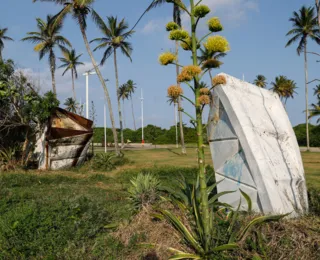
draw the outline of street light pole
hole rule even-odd
[[[89,75],[93,75],[97,73],[95,72],[88,71],[84,73],[83,76],[86,76],[86,118],[89,119]]]
[[[143,95],[143,91],[141,88],[141,114],[142,130],[142,144],[143,146],[145,142],[144,139],[144,109],[143,104],[144,106],[143,102],[144,100]]]

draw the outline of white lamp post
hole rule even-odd
[[[95,72],[88,71],[82,75],[85,76],[86,76],[86,118],[89,119],[89,75],[93,75],[97,73]]]
[[[144,145],[144,110],[143,103],[144,99],[143,96],[143,92],[141,88],[141,114],[142,130],[142,145]]]

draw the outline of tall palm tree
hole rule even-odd
[[[70,70],[71,71],[72,79],[72,83],[73,97],[75,101],[76,99],[75,85],[74,81],[78,78],[77,67],[78,66],[83,65],[85,64],[79,61],[79,60],[82,55],[83,54],[77,55],[75,49],[70,50],[66,49],[62,51],[62,53],[64,57],[59,58],[62,63],[64,63],[58,68],[65,68],[65,70],[62,75],[63,76],[64,76],[66,72]]]
[[[292,38],[287,42],[286,47],[287,47],[298,41],[299,41],[297,49],[298,56],[304,51],[305,73],[305,89],[306,111],[306,128],[307,148],[308,151],[310,146],[309,135],[309,120],[308,87],[308,69],[307,54],[308,48],[307,50],[308,39],[312,40],[319,44],[320,44],[320,38],[319,25],[317,20],[317,16],[314,11],[314,8],[303,6],[298,12],[294,12],[292,17],[288,20],[292,22],[293,29],[288,32],[286,36],[292,36]]]
[[[66,110],[73,113],[77,113],[78,108],[78,104],[75,99],[74,99],[70,97],[71,98],[67,98],[64,104]]]
[[[148,11],[152,9],[162,5],[169,2],[169,3],[173,3],[173,21],[180,27],[182,27],[181,16],[181,10],[179,6],[176,3],[165,0],[153,0],[153,2],[152,2],[147,10]],[[183,123],[181,107],[182,105],[182,101],[180,96],[177,101],[178,106],[180,134],[181,144],[182,154],[186,154],[186,149],[184,139]],[[176,41],[176,55],[178,58],[179,54],[179,43],[180,42]],[[177,57],[176,73],[177,77],[180,73],[180,69],[178,63],[178,59]],[[179,81],[178,83],[177,81],[177,85],[180,85]]]
[[[112,17],[107,17],[107,25],[103,21],[97,25],[103,34],[103,38],[96,38],[90,42],[97,42],[98,46],[93,50],[95,51],[101,49],[105,49],[101,62],[101,65],[104,65],[106,61],[110,56],[113,52],[114,58],[114,63],[116,82],[116,92],[119,93],[119,80],[117,60],[117,49],[119,48],[123,54],[131,60],[132,62],[131,55],[133,49],[131,45],[127,40],[135,31],[127,31],[129,27],[127,22],[123,18],[119,23],[117,17],[110,16]],[[118,97],[118,109],[120,125],[121,137],[121,141],[122,147],[124,146],[123,127],[120,99]]]
[[[277,93],[281,100],[284,104],[284,106],[286,106],[287,100],[290,98],[294,98],[294,94],[296,93],[295,89],[297,88],[295,82],[282,75],[277,77],[276,77],[274,82],[271,83],[272,87],[271,90],[276,93]]]
[[[107,101],[110,119],[112,126],[115,148],[116,153],[119,154],[117,134],[113,112],[112,105],[109,93],[104,79],[91,51],[87,37],[86,31],[87,27],[87,18],[90,13],[93,20],[97,25],[103,23],[102,19],[92,7],[95,0],[41,0],[33,0],[33,2],[41,1],[42,2],[53,2],[62,6],[62,10],[55,16],[55,20],[54,24],[62,23],[67,14],[71,14],[71,16],[77,23],[81,32],[87,51],[91,59],[94,68],[103,87]]]
[[[126,84],[127,89],[130,97],[131,102],[132,118],[133,116],[134,129],[137,130],[136,125],[134,111],[134,109],[132,97],[135,91],[136,87],[136,83],[133,82],[133,80],[128,80]]]
[[[21,40],[24,41],[28,41],[36,44],[34,50],[39,53],[39,59],[41,60],[45,55],[49,55],[49,62],[52,79],[52,85],[53,91],[55,95],[57,94],[56,89],[55,75],[56,65],[56,58],[54,48],[58,46],[62,51],[64,50],[66,45],[71,47],[71,43],[64,37],[60,33],[62,27],[62,23],[54,25],[53,22],[52,16],[48,15],[45,21],[40,18],[36,18],[38,30],[37,32],[28,32],[27,35],[29,35]]]
[[[320,85],[317,85],[314,89],[314,94],[320,101]]]
[[[130,93],[129,92],[126,84],[124,84],[120,86],[118,92],[118,98],[119,100],[122,99],[123,104],[122,108],[123,112],[123,116],[124,128],[126,128],[125,119],[125,114],[124,101],[129,99],[130,95]]]
[[[12,41],[14,40],[6,35],[6,34],[8,30],[8,28],[3,28],[1,29],[0,30],[0,63],[4,62],[3,61],[2,54],[2,52],[4,48],[4,41]]]
[[[202,67],[203,70],[208,70],[212,85],[213,87],[212,78],[212,72],[211,74],[212,69],[220,68],[220,66],[224,63],[219,60],[227,55],[226,53],[216,52],[211,51],[205,48],[205,49],[200,48],[200,56],[198,56],[199,63]]]
[[[254,79],[254,84],[259,87],[261,88],[265,88],[267,84],[266,79],[266,77],[262,75],[257,75],[255,81]]]
[[[320,102],[319,100],[318,104],[312,104],[311,107],[310,112],[309,119],[317,117],[319,117],[316,122],[319,123],[320,123]]]

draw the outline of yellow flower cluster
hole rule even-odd
[[[192,50],[192,40],[190,37],[184,40],[186,42],[181,42],[181,46],[185,51],[189,51]]]
[[[179,29],[179,25],[176,23],[172,21],[170,22],[166,25],[166,30],[169,31],[175,30]]]
[[[203,95],[209,95],[210,94],[210,90],[207,88],[201,88],[200,90],[200,94]]]
[[[170,32],[169,39],[172,40],[178,41],[188,39],[189,37],[189,35],[187,31],[180,29],[176,29],[178,30],[174,30]]]
[[[200,6],[196,6],[194,10],[194,16],[198,18],[198,17],[201,18],[205,17],[209,12],[210,14],[210,8],[208,6],[204,5],[198,5]]]
[[[207,41],[208,42],[204,43],[204,47],[209,51],[214,52],[226,52],[230,50],[229,44],[227,40],[224,37],[220,36],[216,35],[218,36],[212,36],[208,37]]]
[[[210,104],[210,97],[207,95],[203,95],[199,97],[198,100],[200,104],[205,105]]]
[[[214,86],[221,85],[225,85],[227,83],[226,78],[222,75],[219,75],[215,76],[212,80],[213,87]]]
[[[172,63],[177,60],[177,56],[174,54],[170,52],[166,52],[162,54],[159,57],[159,62],[160,64],[165,66]]]
[[[218,32],[223,30],[223,27],[221,23],[220,22],[219,18],[215,17],[214,17],[210,19],[209,19],[207,23],[210,31],[213,32]]]
[[[191,81],[194,77],[199,75],[202,71],[200,67],[198,66],[190,65],[183,67],[183,68],[181,72],[178,76],[177,81],[180,82],[186,82]]]
[[[174,85],[173,85],[169,87],[167,91],[169,97],[172,97],[173,99],[177,99],[179,96],[183,94],[183,90],[180,86]]]

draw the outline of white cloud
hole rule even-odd
[[[258,12],[259,11],[258,4],[258,0],[205,0],[201,3],[208,6],[211,10],[211,14],[219,17],[222,21],[225,24],[233,26],[238,26],[240,22],[245,21],[247,18],[248,13],[253,11]],[[188,15],[185,13],[182,18],[184,26],[188,26]],[[201,25],[202,29],[206,23],[202,23]]]
[[[155,19],[151,20],[142,28],[141,32],[145,34],[148,34],[160,31],[165,31],[165,25],[173,18],[167,17],[163,19]]]
[[[20,69],[37,87],[39,84],[39,89],[42,94],[52,89],[52,82],[51,73],[49,68],[39,72],[31,68]],[[57,69],[55,73],[56,85],[58,96],[63,95],[63,96],[72,95],[72,81],[71,72],[68,71],[63,77],[62,74],[65,69]],[[84,62],[85,65],[79,66],[77,70],[79,79],[85,71],[91,70],[93,66],[91,62]],[[80,85],[76,83],[76,89]]]

